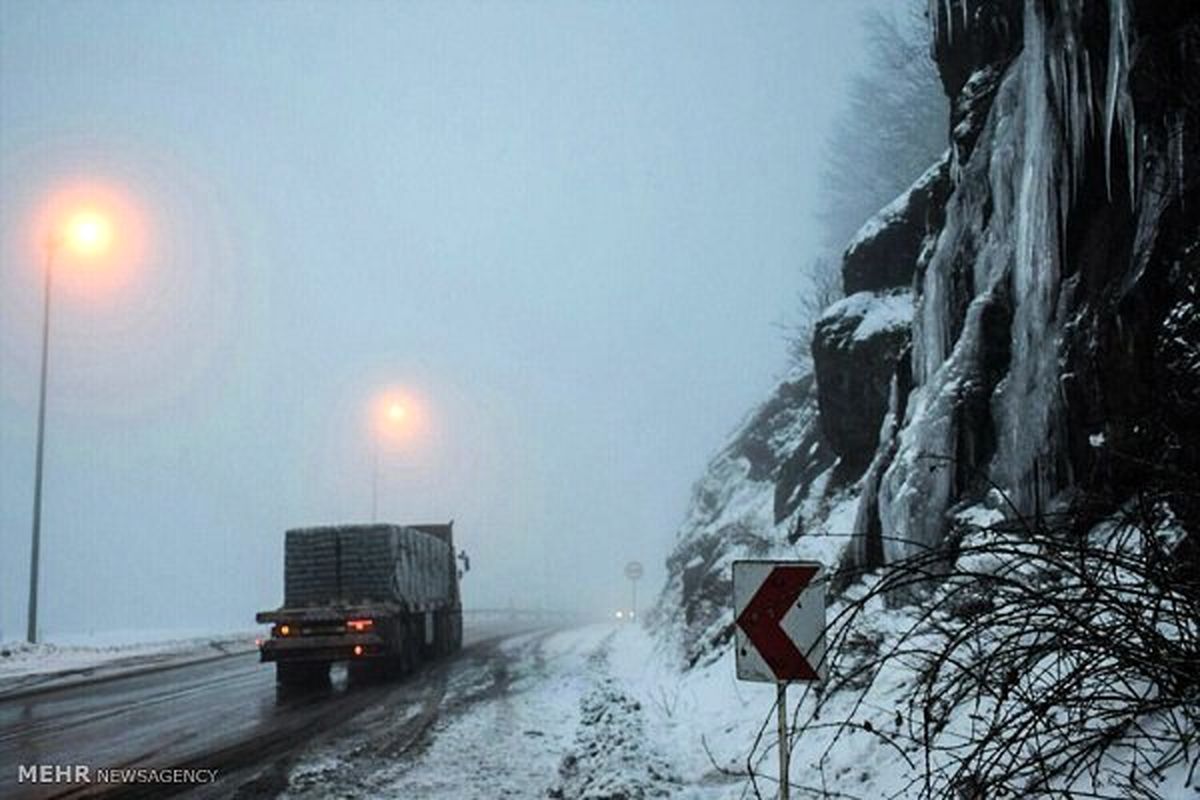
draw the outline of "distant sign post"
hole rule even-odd
[[[644,574],[643,565],[637,561],[629,561],[624,568],[624,574],[631,581],[632,592],[631,619],[637,619],[637,594],[636,590],[637,582]]]
[[[817,581],[822,567],[818,562],[745,560],[733,563],[733,583],[737,677],[742,680],[772,682],[777,685],[777,705],[779,737],[780,784],[779,799],[786,800],[789,796],[788,771],[789,754],[788,746],[786,688],[790,681],[823,681],[826,675],[824,631],[825,625],[825,607],[824,584]]]

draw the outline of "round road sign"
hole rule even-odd
[[[635,581],[641,578],[644,572],[643,565],[637,561],[631,561],[625,566],[624,573],[628,579]]]

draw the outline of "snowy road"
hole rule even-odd
[[[488,800],[544,797],[557,779],[559,764],[572,745],[580,717],[580,698],[591,684],[586,662],[612,631],[611,625],[570,630],[546,631],[511,638],[492,648],[476,648],[419,687],[401,688],[397,704],[372,708],[332,735],[311,744],[288,760],[277,772],[282,797],[306,800],[334,796],[345,798],[399,797],[438,800]]]
[[[437,738],[432,735],[440,720],[462,708],[502,697],[512,684],[510,668],[518,662],[539,666],[537,642],[553,634],[546,632],[513,636],[511,623],[468,629],[463,653],[397,683],[351,687],[337,669],[330,688],[294,695],[278,695],[272,670],[252,654],[125,677],[0,701],[0,793],[7,797],[48,797],[79,792],[79,787],[18,785],[18,765],[43,764],[101,767],[186,767],[219,769],[220,781],[205,791],[189,790],[193,796],[321,796],[322,775],[344,779],[341,757],[368,740],[375,762],[357,762],[353,769],[362,779],[396,764],[416,764],[415,757],[438,758]],[[168,794],[164,785],[146,786],[145,796]],[[523,730],[507,732],[511,736],[537,738]],[[122,797],[137,787],[124,786]],[[545,765],[552,772],[552,756]]]

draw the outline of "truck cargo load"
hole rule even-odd
[[[284,603],[278,610],[259,612],[257,622],[272,624],[271,637],[260,646],[261,661],[275,662],[280,683],[295,683],[327,679],[330,663],[348,660],[352,668],[369,666],[402,673],[427,659],[451,652],[461,646],[461,608],[452,523],[443,525],[345,525],[299,528],[285,532]]]
[[[412,611],[441,607],[456,601],[456,581],[451,579],[455,566],[452,545],[418,528],[386,525],[370,526],[357,525],[295,529],[287,532],[285,540],[285,607],[295,607],[353,602],[395,602]]]

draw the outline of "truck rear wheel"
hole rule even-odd
[[[281,661],[276,663],[276,676],[278,684],[286,686],[310,686],[326,684],[329,680],[330,663],[321,661],[311,662],[285,662]]]

